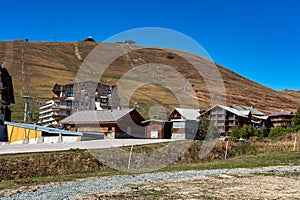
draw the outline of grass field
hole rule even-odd
[[[206,161],[195,164],[177,164],[171,165],[159,170],[161,172],[163,172],[193,170],[216,169],[247,168],[261,167],[272,166],[300,166],[300,152],[283,151],[285,152],[278,152],[255,155],[256,156],[252,155],[237,157],[225,160],[218,160]],[[98,177],[118,175],[126,175],[126,173],[118,171],[108,168],[97,172],[87,173],[76,173],[68,175],[26,178],[17,180],[0,181],[0,191],[5,191],[7,189],[11,190],[21,188],[21,190],[25,190],[32,187],[40,185],[50,184],[81,179],[94,177]],[[294,175],[298,177],[299,173],[294,174],[290,173],[287,175],[291,176]],[[4,194],[0,192],[0,196]]]

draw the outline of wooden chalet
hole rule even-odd
[[[287,111],[281,110],[280,112],[276,112],[269,115],[270,120],[272,123],[274,127],[284,127],[284,128],[288,127],[292,127],[294,126],[293,121],[294,116],[295,118],[295,114],[293,112],[289,111]]]
[[[145,132],[141,122],[145,120],[139,112],[134,109],[117,109],[115,110],[86,110],[78,111],[66,118],[61,121],[61,122],[67,129],[75,131],[86,132],[98,132],[103,133],[109,138],[145,138]]]
[[[252,124],[256,129],[260,129],[264,124],[268,129],[271,125],[269,118],[263,113],[252,107],[242,106],[231,106],[217,105],[203,113],[203,115],[207,117],[217,128],[219,132],[221,135],[226,136],[230,134],[231,133],[231,129],[236,126],[242,126],[245,124]]]
[[[143,126],[145,126],[145,138],[158,139],[171,139],[172,129],[172,122],[168,121],[164,121],[155,119],[151,119],[143,122]]]
[[[194,139],[196,136],[199,126],[199,121],[200,111],[201,110],[197,109],[176,108],[170,113],[169,117],[169,121],[173,122],[173,126],[172,139]]]

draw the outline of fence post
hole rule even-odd
[[[297,136],[296,138],[295,136],[294,145],[293,151],[297,150],[296,149]]]
[[[227,159],[228,149],[228,142],[230,141],[226,141],[226,148],[225,155],[225,159]]]
[[[130,169],[131,160],[133,148],[133,146],[132,144],[129,156],[128,165],[128,169]]]

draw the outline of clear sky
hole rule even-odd
[[[100,42],[116,34],[130,29],[144,27],[159,27],[171,29],[182,33],[192,38],[204,47],[214,61],[245,77],[271,88],[279,90],[288,89],[300,90],[300,1],[296,0],[192,0],[150,0],[126,0],[95,0],[91,1],[61,0],[18,0],[1,1],[1,21],[0,40],[13,40],[27,38],[31,41],[73,41],[82,40],[91,35],[96,40]]]

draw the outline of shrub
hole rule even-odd
[[[293,133],[294,130],[293,129],[288,127],[289,128],[276,127],[274,128],[272,128],[268,136],[270,139],[274,139],[281,136],[291,133]]]
[[[255,135],[256,131],[253,127],[252,125],[245,125],[247,124],[243,125],[241,129],[240,130],[240,137],[242,137],[244,139],[249,139],[250,137]]]

